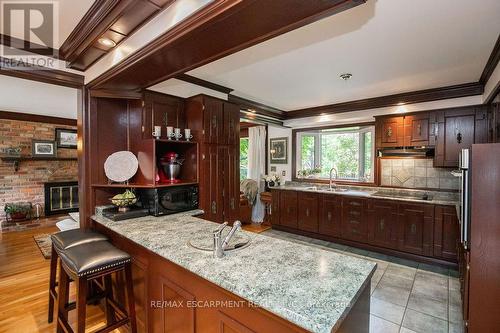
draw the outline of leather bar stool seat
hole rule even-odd
[[[68,249],[72,247],[84,244],[98,241],[107,240],[108,238],[100,233],[89,231],[85,231],[78,229],[74,229],[70,230],[64,231],[51,235],[52,244],[58,249]]]
[[[76,317],[77,323],[75,332],[80,333],[85,333],[86,307],[89,294],[87,290],[90,281],[104,280],[103,290],[105,302],[106,319],[107,325],[98,332],[108,332],[130,323],[131,332],[136,333],[135,302],[134,303],[133,285],[130,255],[120,250],[107,241],[97,241],[76,246],[63,250],[57,250],[61,261],[61,269],[59,277],[57,332],[74,332],[68,322],[69,298],[69,282],[72,278],[76,285],[76,307],[77,313]],[[126,295],[127,310],[114,299],[111,276],[116,273],[124,273],[124,278]]]
[[[62,263],[67,272],[75,276],[82,277],[94,273],[106,270],[110,268],[128,263],[131,259],[130,255],[118,249],[106,241],[101,241],[99,242],[89,243],[67,249],[59,252]]]
[[[50,267],[49,286],[49,299],[48,320],[49,324],[53,321],[54,303],[57,296],[56,288],[57,284],[56,279],[58,259],[58,252],[77,246],[98,241],[104,241],[108,239],[106,236],[96,232],[86,231],[79,229],[70,230],[59,232],[51,235],[52,247]]]

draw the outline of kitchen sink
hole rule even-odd
[[[214,241],[213,236],[210,232],[209,234],[203,234],[197,235],[191,238],[188,242],[188,246],[189,246],[198,250],[210,252],[214,251]],[[224,250],[224,252],[231,252],[231,251],[243,249],[249,246],[251,242],[251,238],[247,235],[240,232],[235,234],[234,235],[229,242],[228,246]],[[224,232],[221,238],[225,238],[228,232]]]
[[[393,198],[410,199],[417,200],[432,201],[433,197],[430,195],[426,193],[414,193],[410,192],[408,193],[404,192],[390,191],[377,191],[370,196],[374,197]]]

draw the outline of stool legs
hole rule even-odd
[[[62,267],[61,268],[59,273],[58,294],[57,292],[58,308],[57,329],[57,333],[66,333],[62,326],[67,323],[68,319],[68,311],[66,307],[69,300],[69,289],[70,281],[69,277]]]
[[[87,279],[83,277],[82,278],[78,277],[76,281],[76,285],[77,291],[76,289],[77,298],[76,302],[77,318],[77,326],[76,333],[84,333],[85,331],[86,310],[87,288]]]
[[[54,305],[54,301],[56,297],[56,290],[55,292],[56,284],[57,264],[58,258],[57,254],[55,250],[54,246],[52,246],[51,251],[50,271],[49,282],[49,300],[48,319],[48,323],[52,323],[53,321]]]
[[[130,321],[131,331],[133,333],[137,333],[136,319],[135,308],[135,301],[133,291],[133,283],[132,276],[131,263],[127,263],[124,268],[125,272],[125,279],[127,295],[128,312],[128,316]]]

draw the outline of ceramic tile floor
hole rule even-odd
[[[371,291],[370,324],[370,333],[434,333],[459,333],[463,332],[461,312],[460,287],[456,271],[372,252],[326,241],[318,240],[302,236],[275,230],[269,230],[262,233],[265,235],[302,243],[374,261],[379,265],[372,278]]]

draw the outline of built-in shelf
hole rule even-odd
[[[42,157],[20,156],[3,156],[1,157],[0,157],[2,161],[7,162],[14,162],[14,169],[16,173],[19,169],[19,166],[21,162],[26,161],[77,161],[77,158],[73,158],[67,157],[68,158],[60,157]]]
[[[187,185],[194,185],[199,183],[197,182],[182,182],[182,181],[178,183],[158,183],[154,185],[126,184],[92,184],[91,186],[95,188],[156,188],[169,187]]]
[[[176,140],[158,139],[153,139],[157,142],[167,143],[176,144],[197,144],[197,142],[193,141],[180,140]]]

